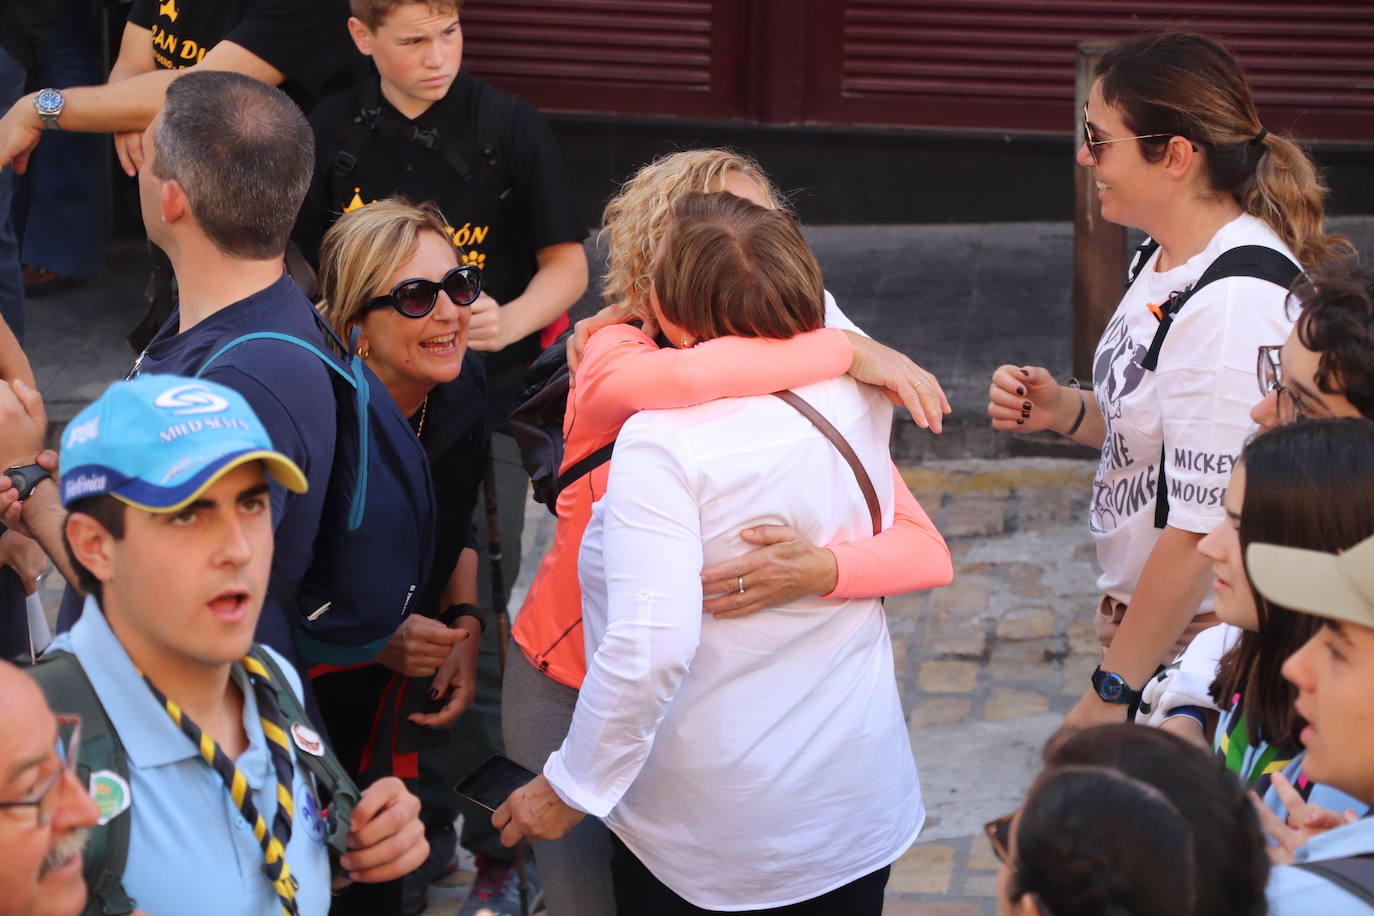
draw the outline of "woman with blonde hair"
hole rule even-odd
[[[466,348],[471,303],[480,293],[480,270],[460,265],[442,215],[432,206],[390,197],[344,215],[328,230],[321,247],[320,310],[342,339],[351,343],[410,421],[426,452],[433,482],[436,506],[432,574],[410,605],[411,611],[372,664],[341,669],[320,665],[310,671],[330,736],[342,760],[364,785],[384,775],[416,775],[417,752],[439,746],[451,734],[435,728],[452,722],[474,700],[478,642],[483,626],[476,607],[476,551],[470,524],[489,446],[485,374],[480,359]],[[401,881],[354,891],[351,887],[336,905],[353,912],[403,912]]]
[[[621,426],[639,410],[686,406],[723,397],[757,395],[849,374],[898,394],[919,419],[938,428],[944,398],[935,379],[905,357],[852,332],[832,327],[791,334],[721,336],[692,347],[678,337],[660,349],[650,302],[650,274],[675,206],[691,192],[725,190],[770,206],[778,200],[766,178],[754,163],[726,150],[698,150],[668,155],[641,169],[608,205],[602,230],[609,252],[605,295],[613,304],[578,328],[587,337],[566,411],[564,471],[617,438]],[[898,500],[893,526],[881,535],[819,548],[784,525],[761,525],[737,534],[740,545],[770,545],[703,572],[706,611],[734,617],[811,595],[877,596],[943,585],[950,576],[948,551],[894,468],[889,471]],[[502,725],[508,754],[537,771],[564,740],[586,669],[577,555],[595,503],[605,492],[610,465],[604,464],[567,486],[558,497],[554,544],[543,561],[516,621],[503,691]],[[599,821],[587,819],[565,838],[535,848],[549,909],[561,916],[603,916],[613,911],[609,871],[609,836]],[[644,329],[624,322],[645,321]]]
[[[1311,269],[1353,253],[1345,239],[1324,232],[1321,186],[1312,163],[1294,143],[1264,128],[1239,64],[1222,46],[1200,34],[1166,33],[1129,41],[1103,55],[1084,111],[1078,164],[1093,171],[1103,219],[1144,230],[1150,240],[1137,257],[1133,279],[1097,346],[1091,393],[1060,385],[1043,367],[1003,365],[993,374],[988,409],[995,429],[1023,432],[1050,429],[1102,451],[1089,514],[1102,572],[1097,624],[1104,659],[1068,720],[1078,725],[1122,720],[1158,664],[1170,661],[1197,632],[1215,623],[1207,563],[1195,546],[1223,518],[1222,495],[1250,425],[1257,351],[1261,346],[1283,342],[1294,323],[1286,306],[1287,288],[1301,267]]]

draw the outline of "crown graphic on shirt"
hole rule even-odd
[[[342,212],[347,213],[363,208],[365,204],[361,198],[360,193],[360,188],[355,187],[353,197],[349,203],[344,207]]]
[[[175,0],[163,0],[159,7],[159,15],[167,17],[171,22],[175,22],[179,14],[176,5]]]

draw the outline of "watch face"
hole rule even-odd
[[[40,114],[56,114],[61,112],[64,102],[62,93],[54,89],[44,89],[39,92],[35,100],[35,104]]]
[[[1124,682],[1120,676],[1112,673],[1104,673],[1098,691],[1102,698],[1110,702],[1120,699],[1124,686]]]

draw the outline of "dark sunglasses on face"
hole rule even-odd
[[[360,311],[365,312],[380,308],[391,307],[404,316],[411,318],[420,318],[430,314],[436,303],[438,294],[441,288],[457,306],[468,306],[477,299],[481,291],[481,270],[474,266],[465,265],[452,268],[439,282],[421,278],[407,279],[395,285],[388,294],[372,298]]]

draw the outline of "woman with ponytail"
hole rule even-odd
[[[1258,347],[1285,339],[1292,327],[1285,289],[1298,268],[1311,269],[1354,254],[1348,242],[1323,230],[1323,194],[1313,164],[1296,145],[1264,128],[1238,62],[1216,42],[1197,34],[1167,33],[1127,41],[1102,57],[1083,115],[1083,138],[1076,161],[1093,171],[1103,219],[1144,230],[1150,240],[1136,260],[1134,277],[1095,350],[1092,393],[1061,385],[1041,366],[1002,365],[993,376],[988,411],[995,429],[1023,432],[1050,429],[1102,450],[1089,517],[1102,570],[1097,621],[1104,661],[1068,720],[1078,725],[1122,720],[1158,664],[1170,661],[1196,633],[1215,622],[1206,560],[1195,552],[1196,544],[1225,517],[1221,494],[1249,429]],[[1234,249],[1246,249],[1252,262],[1269,266],[1266,279],[1254,268],[1199,284],[1212,264],[1234,262]],[[1178,294],[1198,287],[1167,324]]]

